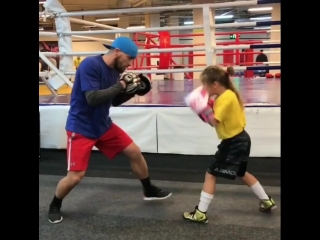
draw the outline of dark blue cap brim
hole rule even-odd
[[[108,49],[112,49],[113,47],[110,45],[104,44],[102,45]]]

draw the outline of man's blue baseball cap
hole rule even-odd
[[[118,37],[113,41],[111,45],[103,44],[107,49],[118,49],[129,56],[134,59],[137,57],[138,52],[138,48],[136,44],[130,39],[132,38],[124,37]]]

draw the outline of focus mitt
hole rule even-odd
[[[144,76],[143,74],[139,74],[138,76],[140,80],[140,83],[135,93],[140,96],[143,96],[147,94],[151,89],[152,88],[151,83],[148,77]]]

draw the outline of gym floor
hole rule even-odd
[[[104,240],[108,239],[141,240],[157,240],[170,239],[175,240],[210,238],[218,240],[254,240],[263,238],[265,240],[275,240],[280,239],[280,159],[274,158],[250,158],[249,171],[253,173],[265,187],[267,192],[274,198],[279,207],[270,214],[261,213],[258,209],[258,201],[248,188],[239,180],[233,181],[219,179],[216,195],[208,211],[209,223],[202,225],[186,222],[182,219],[182,211],[192,211],[198,203],[207,164],[211,156],[189,156],[162,154],[144,154],[149,166],[150,174],[157,186],[173,191],[173,196],[165,201],[148,202],[142,201],[142,190],[141,185],[132,172],[127,159],[121,155],[112,161],[108,161],[100,152],[93,152],[87,175],[81,183],[70,194],[64,201],[62,210],[64,215],[64,221],[56,225],[50,224],[46,217],[48,206],[53,196],[56,185],[62,176],[66,174],[66,151],[52,150],[43,150],[42,155],[42,160],[39,164],[39,239],[53,240],[64,239],[76,240],[81,239]]]

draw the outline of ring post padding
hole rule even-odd
[[[245,62],[248,63],[244,65],[246,66],[253,66],[254,59],[253,50],[254,49],[246,49],[245,52],[246,52],[245,57]],[[245,70],[244,72],[244,76],[247,78],[253,78],[254,76],[254,71],[252,70]]]
[[[171,40],[170,33],[167,31],[163,31],[159,32],[159,48],[161,49],[166,48],[170,48],[171,46]],[[168,52],[164,53],[160,53],[159,56],[159,69],[169,69],[172,53]]]
[[[223,63],[226,64],[234,65],[234,55],[228,54],[229,53],[234,53],[234,50],[223,50],[223,53],[227,53],[227,55],[223,55]]]

